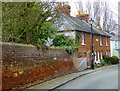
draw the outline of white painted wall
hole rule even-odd
[[[111,45],[111,56],[118,56],[116,57],[120,58],[119,51],[114,49],[120,49],[120,41],[110,41]]]
[[[71,31],[67,32],[61,32],[57,34],[65,34],[65,36],[70,36],[71,39],[75,39],[75,31]]]

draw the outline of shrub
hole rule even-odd
[[[106,63],[103,59],[101,62],[102,67],[103,66],[107,64]]]
[[[71,40],[69,36],[65,36],[64,34],[58,34],[60,35],[56,35],[53,40],[53,44],[51,45],[56,46],[57,46],[65,49],[69,54],[73,54],[74,52],[74,51],[78,50],[78,45],[74,44],[74,40],[72,38]]]
[[[105,54],[103,58],[106,63],[110,65],[111,64],[115,64],[119,63],[119,58],[116,56],[114,56],[110,57],[106,55]]]
[[[95,62],[94,65],[95,69],[97,66],[97,64]]]
[[[72,48],[66,47],[65,49],[69,54],[73,54],[74,50],[73,52]]]
[[[105,61],[108,65],[110,62],[110,57],[108,55],[104,55],[103,57],[104,63]]]
[[[110,57],[110,62],[111,64],[115,64],[119,63],[119,58],[117,56],[114,56]]]
[[[102,63],[94,63],[94,66],[95,68],[103,66],[100,64]]]
[[[70,36],[66,36],[63,34],[58,34],[60,35],[56,35],[53,40],[52,42],[54,43],[51,45],[56,46],[62,46],[60,47],[66,46],[70,46],[74,44],[74,41],[73,40],[68,37]]]

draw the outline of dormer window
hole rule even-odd
[[[83,33],[81,37],[82,37],[82,45],[85,45],[85,35]]]
[[[100,46],[104,45],[102,43],[102,36],[100,36]]]

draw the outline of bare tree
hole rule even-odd
[[[88,2],[86,4],[86,10],[87,8],[89,15],[90,13],[89,17],[92,17],[92,2],[91,4],[90,0],[88,0]]]
[[[117,21],[115,21],[113,16],[114,12],[113,12],[109,9],[109,5],[106,1],[104,4],[104,9],[103,22],[103,30],[107,30],[107,31],[111,32],[116,30],[116,26],[117,24],[118,26]]]
[[[111,29],[113,29],[116,24],[117,24],[113,17],[113,12],[111,12],[109,5],[109,3],[108,2],[104,2],[100,0],[98,1],[94,1],[93,3],[89,1],[86,3],[86,7],[89,13],[89,17],[92,17],[94,20],[94,26],[100,26],[103,30],[112,31]]]
[[[97,26],[101,26],[101,19],[103,12],[103,6],[104,2],[98,1],[100,2],[96,1],[93,3],[94,14],[93,12],[93,14],[95,22],[96,27]]]
[[[77,10],[83,12],[83,3],[82,2],[78,2],[76,3],[75,1],[76,8]]]
[[[104,12],[103,19],[103,30],[107,30],[108,26],[108,24],[106,23],[113,21],[111,19],[112,19],[112,15],[110,16],[108,15],[110,15],[110,13],[108,9],[110,9],[108,7],[108,3],[106,2],[105,1],[104,6],[103,12],[104,10],[103,14]],[[110,21],[108,21],[109,19],[108,18],[110,17],[110,19],[111,17]]]

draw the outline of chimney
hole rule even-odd
[[[83,20],[88,23],[88,19],[89,15],[86,11],[82,12],[78,11],[78,14],[75,16],[81,20]]]
[[[62,13],[63,13],[68,16],[70,16],[71,9],[70,11],[71,7],[68,5],[63,5],[62,8]]]
[[[58,9],[59,13],[63,13],[68,16],[70,16],[71,9],[70,5],[67,4],[69,3],[61,2],[60,2],[58,6]]]

